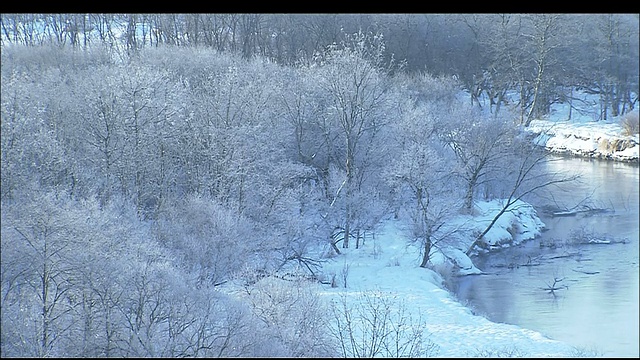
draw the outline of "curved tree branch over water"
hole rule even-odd
[[[540,172],[545,162],[549,160],[550,154],[540,150],[532,148],[530,145],[520,146],[519,157],[515,158],[515,162],[509,165],[516,170],[507,171],[506,190],[508,195],[502,203],[502,207],[484,231],[479,234],[466,253],[470,255],[479,244],[484,236],[488,233],[498,220],[504,213],[513,209],[513,205],[527,196],[535,193],[548,187],[571,182],[578,180],[580,176],[576,174],[571,175],[567,175],[560,173],[552,173]]]

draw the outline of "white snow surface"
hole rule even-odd
[[[620,116],[605,120],[596,121],[593,115],[572,115],[569,121],[567,105],[561,104],[555,104],[549,119],[534,119],[526,130],[535,135],[534,143],[556,153],[567,153],[580,156],[609,159],[619,161],[639,161],[640,138],[639,134],[629,135],[624,134]],[[639,109],[635,109],[636,114]]]
[[[568,357],[576,355],[576,349],[568,344],[551,339],[538,332],[508,324],[494,323],[481,316],[475,315],[456,300],[454,296],[444,289],[442,277],[433,270],[419,267],[421,254],[418,245],[408,241],[400,224],[393,220],[387,220],[373,239],[369,237],[359,249],[350,248],[328,261],[323,270],[327,274],[337,274],[337,287],[323,286],[321,292],[328,300],[339,301],[341,294],[348,294],[349,301],[358,301],[358,294],[365,292],[402,300],[406,308],[414,319],[421,317],[425,324],[425,341],[430,341],[437,345],[431,356],[444,357],[511,356],[534,357]],[[543,224],[525,205],[524,210],[506,215],[505,220],[496,223],[496,229],[490,237],[497,243],[510,236],[512,243],[517,243],[537,233]],[[457,256],[455,261],[468,268],[467,273],[478,271],[461,249],[453,247],[446,249],[450,256]],[[489,215],[496,206],[496,202],[480,203],[479,208],[487,211],[475,217],[478,226],[488,219]],[[526,226],[526,230],[514,239],[506,229],[517,219]],[[433,258],[434,269],[446,263],[445,257],[440,255]],[[348,268],[346,289],[342,280],[345,268]],[[468,223],[467,219],[459,218],[460,223]]]

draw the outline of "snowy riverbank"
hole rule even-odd
[[[631,135],[624,135],[623,128],[618,118],[608,121],[595,121],[588,117],[581,117],[570,120],[560,120],[565,118],[557,115],[548,120],[534,120],[526,130],[534,136],[533,142],[537,145],[543,146],[551,152],[568,154],[592,158],[608,159],[618,161],[637,162],[639,158],[640,138],[639,134]]]
[[[509,324],[491,322],[487,318],[475,314],[446,289],[443,276],[484,276],[482,269],[477,268],[466,253],[478,234],[489,224],[501,207],[500,199],[486,202],[476,201],[474,215],[461,215],[446,224],[441,233],[448,234],[432,248],[431,269],[420,268],[422,244],[409,241],[409,232],[397,221],[389,219],[377,231],[375,237],[369,237],[357,248],[341,249],[342,253],[326,260],[321,270],[326,284],[318,284],[318,291],[327,302],[334,305],[332,323],[343,331],[348,322],[352,332],[346,331],[342,350],[348,357],[354,350],[353,345],[361,346],[374,337],[371,327],[383,327],[394,335],[401,323],[406,336],[390,345],[401,344],[404,351],[414,350],[415,329],[423,329],[421,354],[403,353],[412,357],[590,357],[598,356],[597,349],[583,349],[549,338],[542,333]],[[555,104],[551,113],[547,119],[533,121],[526,130],[534,143],[556,153],[629,162],[638,161],[639,135],[625,136],[619,117],[605,121],[594,121],[595,110],[584,108],[568,117],[568,104]],[[538,237],[545,226],[532,206],[523,202],[518,202],[511,207],[511,211],[505,212],[486,235],[480,251],[486,251],[513,246]],[[381,349],[377,356],[395,357],[400,354]],[[351,309],[350,318],[340,317],[346,313],[346,309]],[[596,103],[585,101],[586,105]]]
[[[445,243],[440,243],[431,258],[433,270],[418,267],[421,257],[420,244],[411,244],[399,224],[389,219],[374,240],[368,239],[360,249],[345,249],[344,253],[329,260],[322,269],[324,273],[337,279],[336,287],[322,286],[321,293],[333,302],[347,301],[352,308],[366,307],[373,297],[386,297],[396,300],[400,299],[410,318],[420,320],[425,332],[423,342],[434,345],[426,355],[440,357],[557,357],[596,356],[589,349],[577,349],[568,344],[550,339],[538,332],[507,324],[495,323],[474,314],[445,289],[444,280],[438,273],[456,272],[460,275],[483,274],[465,253],[474,240],[473,235],[484,229],[500,208],[499,199],[488,202],[477,202],[474,215],[460,216],[446,226],[460,229],[456,236],[449,236]],[[527,130],[536,145],[543,146],[551,152],[637,163],[640,143],[639,135],[625,136],[619,118],[608,121],[595,121],[589,116],[574,116],[570,121],[559,106],[547,120],[533,120]],[[518,201],[511,211],[504,214],[484,237],[486,250],[517,245],[538,236],[545,226],[531,205]]]
[[[397,222],[389,219],[373,239],[369,238],[359,249],[345,249],[344,253],[329,260],[323,267],[324,273],[337,279],[335,288],[324,284],[319,291],[330,301],[337,303],[347,301],[352,308],[369,305],[372,298],[388,297],[396,302],[396,306],[403,305],[407,312],[406,316],[414,320],[419,319],[425,332],[423,341],[434,345],[428,355],[440,357],[565,357],[581,355],[579,350],[565,343],[550,339],[537,332],[507,324],[494,323],[481,316],[475,315],[444,288],[442,277],[432,270],[419,267],[421,253],[419,245],[408,242],[404,231]],[[520,202],[515,211],[505,214],[487,235],[487,243],[495,247],[510,246],[535,237],[544,226],[531,206]],[[432,256],[433,267],[442,272],[452,268],[451,264],[456,262],[462,274],[481,273],[464,253],[474,239],[462,237],[450,241]],[[458,218],[451,226],[464,226],[469,230],[460,233],[472,234],[474,229],[485,226],[497,210],[499,202],[478,202],[477,215]]]

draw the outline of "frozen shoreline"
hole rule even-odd
[[[343,254],[335,256],[324,265],[323,272],[328,275],[335,274],[339,279],[346,276],[346,287],[339,280],[336,287],[322,286],[319,290],[321,295],[331,302],[346,298],[354,308],[362,305],[362,300],[358,300],[359,295],[383,296],[400,300],[409,311],[413,319],[422,318],[424,322],[425,338],[437,345],[437,352],[429,355],[433,357],[573,357],[582,355],[581,350],[563,342],[551,339],[540,333],[514,325],[492,322],[482,316],[473,314],[471,310],[463,305],[445,287],[443,278],[434,270],[419,267],[420,245],[408,241],[401,224],[388,220],[373,240],[367,240],[360,249],[344,249]],[[502,218],[487,235],[491,248],[511,246],[536,238],[544,225],[531,205],[522,203],[516,206],[520,209]],[[446,271],[455,267],[460,275],[482,274],[463,252],[473,239],[458,239],[432,255],[433,268]],[[456,220],[458,224],[465,223],[472,227],[481,227],[498,210],[499,200],[488,202],[478,202],[477,214],[469,219],[462,217]]]
[[[348,285],[334,288],[323,287],[320,293],[333,301],[347,293],[354,306],[358,305],[354,295],[364,293],[382,293],[402,300],[415,316],[424,316],[427,339],[438,345],[438,352],[430,355],[437,357],[570,357],[598,356],[587,349],[579,349],[569,344],[551,339],[538,332],[513,325],[492,322],[482,316],[476,315],[456,299],[447,289],[442,278],[436,271],[418,267],[421,252],[419,244],[410,243],[399,224],[389,221],[377,236],[376,244],[365,243],[361,249],[349,249],[326,264],[324,268],[325,273],[343,275],[348,268]],[[534,120],[526,130],[535,144],[557,154],[624,162],[639,162],[639,135],[625,136],[618,120],[596,122],[586,117],[569,121],[557,120]],[[487,247],[486,251],[517,245],[525,241],[535,239],[545,227],[534,208],[525,202],[514,204],[515,211],[505,213],[485,237]],[[453,269],[462,276],[483,274],[465,253],[473,241],[472,237],[463,235],[434,251],[431,259],[432,267],[442,273]],[[451,226],[464,227],[463,234],[472,234],[490,221],[500,208],[500,199],[486,202],[477,201],[473,215],[462,215],[451,221]]]
[[[526,130],[534,137],[533,143],[544,147],[551,152],[561,154],[568,154],[576,156],[625,162],[638,162],[640,145],[640,138],[638,134],[631,136],[623,135],[623,127],[618,122],[592,121],[568,121],[534,120]]]

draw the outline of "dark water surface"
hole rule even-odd
[[[582,174],[582,183],[573,186],[570,192],[550,190],[556,204],[572,207],[587,196],[587,204],[593,208],[607,209],[607,212],[584,212],[571,216],[554,217],[539,210],[539,215],[547,227],[540,238],[520,246],[473,258],[475,265],[490,275],[460,277],[452,289],[461,301],[478,313],[495,322],[507,323],[538,331],[551,338],[563,341],[585,351],[587,355],[601,355],[609,357],[639,357],[639,297],[640,171],[638,165],[596,160],[586,160],[575,158],[558,158],[551,166],[550,171],[562,170]],[[591,239],[612,241],[608,244],[565,244],[568,239]],[[552,292],[544,289],[554,285],[556,279],[555,287],[562,288]]]

